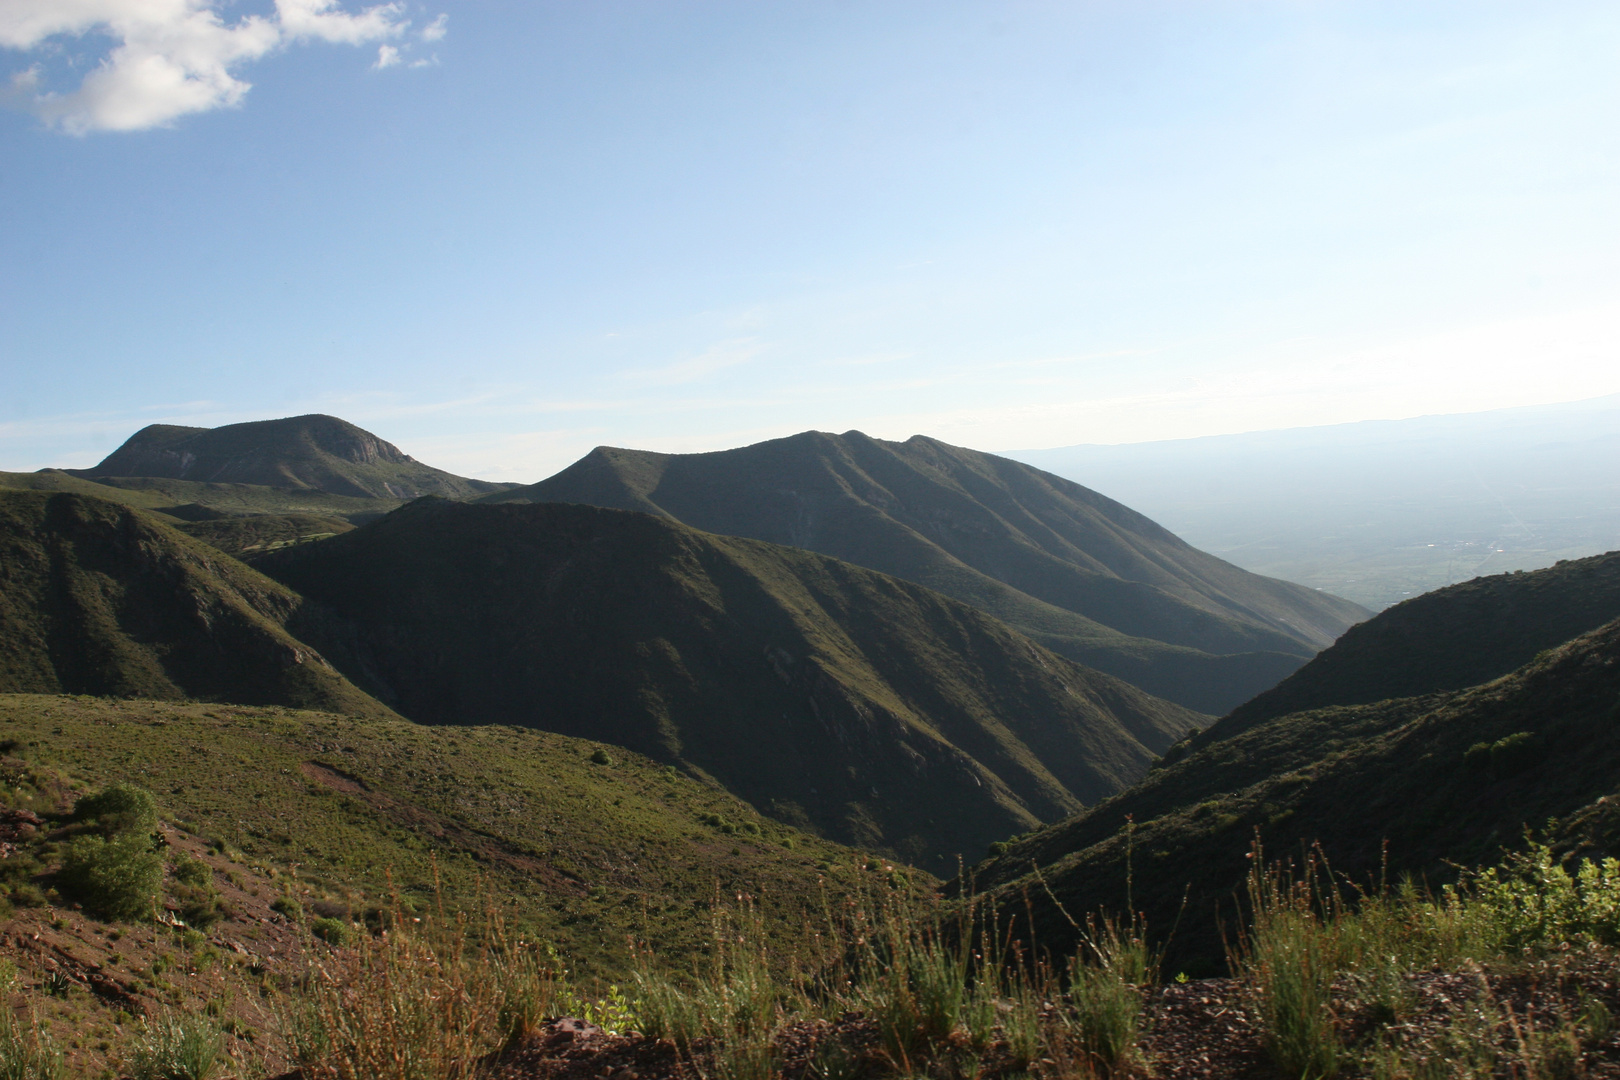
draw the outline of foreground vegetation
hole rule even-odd
[[[582,976],[553,937],[519,929],[511,906],[486,893],[477,907],[449,905],[443,890],[422,905],[396,891],[383,904],[333,917],[290,868],[254,867],[285,933],[283,964],[240,962],[220,948],[232,923],[267,919],[226,894],[241,876],[218,868],[160,820],[158,800],[138,785],[118,783],[78,796],[56,824],[10,846],[36,873],[7,869],[16,935],[0,963],[0,985],[13,1007],[0,1011],[0,1077],[39,1080],[78,1075],[166,1080],[277,1076],[294,1067],[305,1080],[445,1080],[581,1076],[820,1080],[884,1078],[1228,1076],[1437,1080],[1493,1077],[1570,1080],[1620,1067],[1614,1012],[1620,1005],[1620,860],[1562,862],[1536,843],[1444,890],[1351,888],[1314,852],[1295,863],[1271,863],[1254,847],[1242,918],[1229,934],[1230,977],[1197,981],[1159,970],[1161,954],[1143,924],[1096,917],[1076,921],[1078,949],[1064,956],[1041,951],[1017,912],[994,912],[982,898],[944,906],[908,889],[895,874],[863,874],[839,893],[826,888],[802,935],[787,939],[752,893],[732,892],[706,910],[703,947],[683,954],[664,947],[665,922],[648,918],[627,935],[634,946],[616,982]],[[164,948],[157,959],[119,981],[115,957],[79,986],[65,952],[22,948],[30,918],[54,927],[82,917],[106,940],[147,939]],[[44,909],[38,916],[21,890],[45,884]]]

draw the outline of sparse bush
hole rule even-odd
[[[151,851],[144,835],[137,833],[106,838],[95,833],[74,837],[69,843],[57,880],[62,888],[80,900],[89,911],[109,919],[132,920],[151,914],[162,881],[163,863],[161,857]]]
[[[109,786],[98,793],[81,797],[74,805],[74,819],[91,823],[105,837],[110,838],[134,834],[146,834],[155,830],[157,822],[156,802],[151,792],[137,785],[120,782]]]
[[[47,1031],[36,1017],[30,1018],[29,1031],[25,1032],[16,1015],[10,1008],[0,1008],[0,1080],[58,1080],[65,1075],[66,1065],[64,1055],[54,1047]]]
[[[202,1016],[167,1014],[155,1021],[143,1018],[141,1032],[137,1037],[130,1064],[133,1080],[207,1080],[214,1072],[224,1051],[224,1036],[213,1022]]]
[[[303,907],[295,897],[283,895],[271,904],[271,910],[295,922],[301,920],[303,913]]]
[[[1140,927],[1105,918],[1088,919],[1080,951],[1070,965],[1068,990],[1056,1015],[1078,1052],[1084,1074],[1108,1077],[1125,1072],[1138,1058],[1137,1044],[1141,1029],[1143,987],[1157,978],[1158,960]]]
[[[1253,922],[1234,950],[1232,965],[1250,985],[1261,1023],[1263,1045],[1274,1066],[1285,1076],[1321,1080],[1338,1072],[1343,1053],[1331,1010],[1333,980],[1339,974],[1342,951],[1337,916],[1343,915],[1335,892],[1321,888],[1321,868],[1312,860],[1297,881],[1278,868],[1266,869],[1258,845],[1251,852],[1252,863],[1248,885]]]

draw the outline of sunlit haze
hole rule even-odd
[[[904,438],[918,432],[983,450],[1129,442],[1568,401],[1620,391],[1620,6],[1592,3],[577,3],[135,0],[0,0],[0,470],[91,465],[145,423],[219,424],[312,412],[339,414],[440,468],[493,480],[536,481],[600,443],[678,452],[729,447],[810,428]]]

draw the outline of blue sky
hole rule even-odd
[[[537,480],[601,443],[680,451],[722,448],[811,428],[902,438],[919,432],[986,449],[1134,441],[1570,400],[1620,391],[1620,6],[1606,3],[1401,2],[953,3],[405,2],[385,7],[333,0],[0,0],[0,372],[0,469],[88,465],[150,421],[207,425],[321,410],[355,420],[431,464],[492,479]]]

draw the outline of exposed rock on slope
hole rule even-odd
[[[1055,655],[982,613],[923,588],[807,551],[698,532],[666,518],[574,505],[471,506],[427,499],[340,537],[267,555],[256,564],[315,603],[291,624],[360,684],[414,720],[439,723],[514,723],[615,743],[710,775],[764,811],[843,840],[886,847],[929,867],[1113,793],[1142,774],[1154,756],[1200,717]]]
[[[488,497],[486,501],[575,502],[662,514],[704,530],[808,548],[928,586],[995,615],[1055,650],[1193,708],[1221,713],[1277,681],[1367,613],[1348,601],[1245,571],[1191,547],[1143,516],[1084,487],[1020,463],[918,436],[899,444],[861,435],[808,432],[739,449],[709,454],[671,455],[603,447],[540,484]]]

